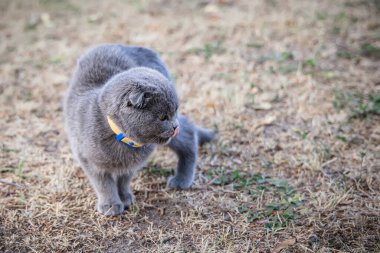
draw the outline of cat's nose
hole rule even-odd
[[[179,124],[178,120],[174,120],[176,121],[171,122],[171,124],[173,128],[174,132],[179,126]]]

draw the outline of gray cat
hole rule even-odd
[[[155,149],[157,144],[167,144],[177,155],[179,159],[175,176],[169,178],[168,187],[179,189],[186,189],[191,186],[194,178],[198,150],[198,146],[213,139],[214,133],[210,130],[204,129],[191,123],[186,117],[179,115],[178,110],[179,103],[173,80],[163,62],[155,52],[147,48],[121,45],[101,45],[89,51],[79,59],[76,70],[65,98],[64,106],[65,124],[74,157],[80,164],[90,181],[98,197],[97,210],[106,215],[118,215],[133,203],[134,196],[130,188],[131,181],[139,170],[145,165],[149,157]]]

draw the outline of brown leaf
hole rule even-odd
[[[252,126],[251,130],[255,132],[257,134],[262,131],[262,128],[273,123],[276,119],[276,116],[272,115],[269,115],[263,119],[256,121],[256,124]]]
[[[283,249],[287,248],[287,247],[295,244],[296,242],[297,241],[293,238],[291,239],[287,239],[283,241],[279,244],[276,247],[272,252],[273,253],[278,253]]]
[[[210,102],[207,103],[207,107],[213,109],[216,107],[215,103],[210,101]]]

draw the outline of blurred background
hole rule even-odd
[[[195,1],[145,0],[81,1],[57,0],[0,0],[0,251],[9,252],[28,251],[177,252],[380,252],[380,191],[379,187],[380,157],[380,2],[376,0],[303,1],[299,0],[207,0]],[[78,57],[87,49],[99,43],[120,43],[150,47],[159,52],[176,80],[181,102],[181,111],[199,123],[218,130],[219,139],[202,149],[195,183],[192,191],[175,192],[165,188],[166,177],[173,173],[176,163],[171,154],[161,148],[148,167],[136,180],[133,187],[137,197],[137,204],[124,215],[116,218],[104,218],[93,210],[95,197],[81,169],[73,162],[63,127],[62,100]]]

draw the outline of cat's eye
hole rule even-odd
[[[160,115],[159,119],[162,121],[165,121],[169,119],[168,116],[169,115]]]

